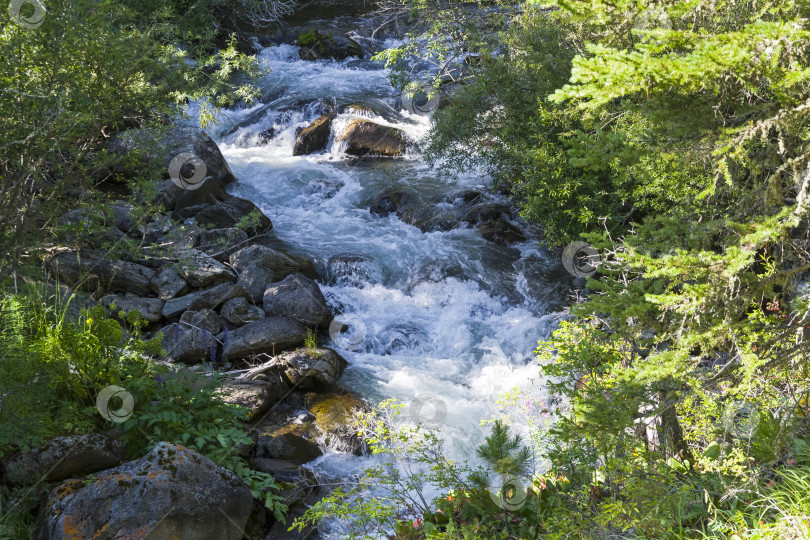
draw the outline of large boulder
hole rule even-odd
[[[401,156],[406,150],[406,139],[403,131],[396,128],[386,126],[364,119],[355,119],[350,121],[344,132],[335,140],[346,143],[345,153],[358,156],[372,155],[392,157]]]
[[[326,115],[321,115],[297,135],[293,149],[293,155],[296,156],[308,154],[326,148],[334,115],[328,114]]]
[[[252,245],[241,249],[230,255],[229,262],[238,272],[257,266],[263,267],[273,271],[275,280],[281,280],[294,273],[304,273],[304,266],[301,262],[286,254],[272,248],[262,245]]]
[[[423,199],[415,192],[401,189],[391,188],[383,191],[377,195],[370,205],[370,212],[381,217],[389,216],[392,212],[404,222],[415,226],[424,232],[440,230],[450,230],[458,226],[458,221],[451,212]]]
[[[207,287],[227,282],[235,282],[237,278],[236,274],[224,265],[210,256],[198,250],[190,250],[182,254],[177,266],[177,273],[190,285],[196,288]]]
[[[261,353],[274,355],[285,350],[302,344],[306,336],[306,327],[296,320],[281,316],[271,316],[248,324],[230,332],[226,341],[221,333],[220,340],[225,342],[224,354],[231,361],[242,359]]]
[[[49,270],[58,276],[60,282],[75,288],[92,291],[98,289],[110,292],[130,292],[139,296],[146,296],[151,290],[150,283],[155,274],[154,270],[138,264],[125,261],[108,259],[95,252],[62,252],[48,259],[46,263]]]
[[[325,299],[318,285],[312,280],[300,274],[292,274],[280,282],[270,284],[264,292],[263,301],[263,309],[268,316],[286,316],[299,321],[310,327],[326,327],[329,323],[331,315]]]
[[[198,225],[207,226],[212,229],[223,229],[238,226],[251,237],[269,232],[272,228],[272,221],[262,213],[260,209],[250,201],[236,197],[231,197],[224,201],[211,205],[197,213],[195,217]]]
[[[338,382],[348,364],[346,360],[335,351],[329,348],[306,348],[283,353],[276,358],[283,363],[285,376],[292,385],[296,385],[303,390],[320,390],[330,388]]]
[[[115,315],[122,311],[126,314],[133,312],[138,312],[143,319],[150,323],[160,322],[162,315],[162,309],[165,302],[158,298],[143,298],[135,296],[130,293],[125,296],[119,295],[109,295],[102,297],[101,304],[110,310]],[[112,308],[113,304],[115,307],[114,311]]]
[[[51,491],[38,519],[36,540],[63,540],[81,538],[105,540],[148,537],[158,539],[197,540],[201,538],[215,538],[225,540],[240,540],[252,508],[252,496],[250,490],[238,476],[198,453],[179,445],[161,442],[143,457],[96,475],[89,484],[82,480],[68,481],[57,486]]]
[[[223,318],[231,324],[238,327],[250,322],[264,318],[265,314],[262,308],[258,306],[249,304],[245,298],[239,297],[230,300],[223,305],[220,312]]]
[[[5,475],[8,482],[15,486],[31,485],[43,479],[52,482],[81,476],[119,465],[124,455],[125,449],[123,443],[100,434],[88,434],[59,437],[50,440],[40,447],[29,452],[17,454],[8,459],[5,464]]]
[[[154,129],[148,128],[128,130],[113,136],[108,147],[110,152],[123,158],[115,168],[115,172],[128,177],[134,177],[142,174],[151,167],[157,166],[163,169],[165,180],[159,184],[160,200],[167,208],[176,210],[202,203],[212,204],[227,197],[223,187],[235,179],[224,157],[215,142],[200,127],[188,126],[173,126],[168,129]],[[197,161],[181,166],[178,172],[178,180],[170,179],[169,167],[175,159],[183,154],[197,156],[204,166],[198,170]],[[185,178],[191,179],[192,183],[185,185],[179,175]],[[200,171],[205,175],[201,178],[196,178]],[[176,161],[172,167],[178,166]]]

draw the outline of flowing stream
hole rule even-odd
[[[229,191],[254,202],[273,220],[275,236],[312,256],[324,277],[319,284],[333,312],[356,316],[367,328],[365,339],[352,351],[331,343],[350,363],[340,384],[373,403],[393,397],[407,404],[419,396],[434,395],[442,401],[405,409],[417,419],[434,420],[447,440],[447,452],[455,459],[475,459],[475,448],[484,438],[479,422],[496,414],[498,395],[539,377],[533,353],[538,340],[550,335],[567,300],[572,281],[556,258],[538,246],[537,237],[509,247],[485,240],[472,228],[425,233],[392,215],[383,219],[368,212],[374,197],[386,188],[406,187],[433,198],[472,188],[485,190],[490,182],[485,174],[465,174],[448,181],[421,160],[415,143],[403,159],[349,160],[333,137],[354,116],[403,129],[414,143],[427,132],[431,119],[426,116],[411,115],[400,108],[400,92],[389,85],[386,69],[365,59],[302,61],[297,46],[282,44],[265,48],[256,56],[272,72],[262,79],[263,98],[257,104],[224,112],[212,133],[239,181]],[[292,150],[297,128],[305,127],[323,111],[327,99],[340,110],[353,103],[374,109],[349,109],[336,117],[326,151],[293,158]],[[376,51],[399,43],[392,36],[370,39],[374,24],[358,18],[342,21],[354,29],[356,40]],[[344,472],[362,465],[364,460],[332,450],[314,464],[322,470]],[[505,198],[489,194],[493,201],[507,202]],[[272,139],[260,134],[272,128]]]

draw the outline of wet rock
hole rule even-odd
[[[381,275],[378,268],[370,258],[364,255],[348,253],[334,255],[330,257],[327,262],[327,282],[332,285],[337,284],[359,287],[371,283],[377,283],[381,281]]]
[[[249,304],[245,298],[234,298],[225,303],[221,309],[221,314],[224,319],[233,325],[238,327],[250,322],[264,318],[265,314],[262,308],[258,306]]]
[[[481,236],[486,239],[493,242],[505,245],[525,241],[526,237],[518,228],[502,218],[480,224],[476,229]]]
[[[385,190],[376,196],[370,207],[370,213],[384,217],[394,213],[404,222],[415,226],[424,232],[440,230],[450,230],[458,226],[458,221],[452,213],[424,200],[415,192],[393,188]]]
[[[52,490],[39,518],[36,536],[37,540],[66,540],[70,538],[94,538],[102,540],[145,537],[190,540],[213,538],[225,540],[240,540],[252,508],[252,496],[249,489],[238,476],[196,452],[179,445],[161,442],[142,458],[98,474],[93,482],[87,485],[79,480],[64,482]]]
[[[321,115],[297,135],[293,150],[293,156],[306,155],[325,148],[330,134],[331,126],[334,115]]]
[[[268,144],[272,140],[275,135],[275,129],[276,128],[272,127],[268,129],[258,133],[257,136],[259,140],[259,145],[264,145]]]
[[[230,247],[247,241],[249,238],[246,232],[238,228],[231,227],[231,228],[207,230],[203,230],[198,233],[195,245],[196,249],[209,255],[213,255],[222,252]]]
[[[177,273],[190,285],[195,288],[211,286],[227,282],[235,282],[237,278],[236,274],[224,265],[210,256],[197,250],[190,250],[182,254],[181,258],[177,265]]]
[[[331,314],[327,306],[326,301],[317,284],[312,280],[300,274],[292,274],[280,282],[270,284],[265,291],[262,304],[265,312],[268,316],[274,316],[283,315],[299,321],[304,324],[311,327],[325,327],[329,322]]]
[[[303,390],[321,390],[330,388],[338,382],[348,364],[346,360],[335,351],[329,348],[305,348],[294,351],[285,352],[278,356],[277,360],[283,363],[285,376],[290,383]]]
[[[251,322],[229,333],[229,339],[224,351],[227,358],[231,361],[249,357],[261,353],[274,355],[287,349],[295,347],[303,343],[306,336],[306,327],[296,320],[281,316],[272,316],[257,321]]]
[[[363,56],[362,48],[353,40],[345,36],[330,34],[325,34],[315,30],[301,33],[298,37],[297,42],[299,46],[299,57],[303,60],[307,60],[312,61],[322,59],[329,59],[340,60],[348,58],[352,56]]]
[[[43,479],[53,482],[73,477],[79,477],[115,466],[121,462],[125,451],[124,445],[118,441],[99,434],[88,434],[53,438],[33,451],[14,455],[5,462],[5,476],[7,481],[14,486],[31,485]]]
[[[264,293],[268,285],[274,281],[275,275],[272,269],[257,265],[245,268],[240,271],[237,284],[244,288],[250,301],[254,304],[260,305],[262,301]]]
[[[302,465],[320,457],[323,453],[317,444],[299,435],[292,433],[286,433],[278,436],[263,436],[258,439],[257,444],[257,457],[285,460],[298,465]]]
[[[222,229],[238,226],[251,237],[269,232],[272,228],[272,221],[262,213],[257,206],[248,200],[232,197],[226,200],[207,207],[196,215],[197,224],[215,229]]]
[[[475,205],[468,210],[461,220],[471,225],[494,221],[500,219],[512,219],[512,214],[510,209],[507,205],[498,203],[481,203]]]
[[[414,192],[391,188],[383,191],[376,196],[370,207],[370,212],[381,217],[385,217],[393,213],[400,217],[405,214],[414,212],[425,204],[418,194]]]
[[[238,405],[247,409],[248,413],[247,421],[253,421],[266,412],[286,394],[289,388],[281,385],[272,384],[265,380],[249,380],[237,379],[224,383],[217,392],[226,402]]]
[[[400,156],[406,151],[406,140],[403,131],[395,128],[386,126],[364,119],[355,119],[350,122],[345,130],[336,140],[340,142],[346,141],[345,152],[350,155],[362,156],[367,155],[375,155],[391,157]]]
[[[447,202],[464,204],[465,205],[482,203],[484,199],[484,193],[478,190],[472,189],[465,189],[451,194],[445,199]]]
[[[116,317],[121,310],[127,314],[134,311],[139,313],[143,319],[150,323],[155,323],[161,320],[164,301],[158,298],[142,298],[129,294],[125,296],[117,295],[109,295],[102,297],[101,304],[108,308]],[[113,311],[112,307],[113,303],[116,307]]]
[[[58,276],[59,281],[72,287],[92,291],[98,289],[110,292],[131,292],[139,296],[146,296],[150,291],[150,282],[155,274],[154,270],[138,264],[126,261],[106,259],[93,252],[62,252],[47,260],[46,265],[50,271]]]
[[[169,268],[164,268],[157,272],[150,282],[150,288],[159,298],[165,301],[185,294],[189,288],[187,282]]]
[[[362,438],[356,428],[352,427],[352,420],[358,412],[370,412],[369,408],[359,397],[352,393],[344,391],[335,391],[324,393],[309,393],[305,396],[307,407],[311,413],[315,416],[314,425],[328,445],[339,450],[356,455],[365,455],[368,451],[367,444]]]

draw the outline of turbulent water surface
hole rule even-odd
[[[257,56],[271,72],[263,79],[263,100],[249,107],[224,112],[213,133],[239,182],[230,191],[257,204],[273,221],[275,235],[313,256],[325,277],[320,284],[333,312],[356,316],[367,328],[365,339],[354,351],[337,348],[350,363],[341,384],[373,403],[392,397],[407,403],[428,393],[439,397],[443,404],[432,403],[420,412],[424,418],[438,420],[452,458],[469,459],[484,436],[478,422],[495,414],[495,402],[500,394],[539,375],[532,353],[538,340],[550,334],[565,300],[570,281],[558,261],[539,247],[536,237],[508,248],[485,240],[470,228],[425,233],[393,216],[381,218],[369,213],[369,204],[385,187],[407,187],[428,196],[450,194],[461,189],[487,187],[486,175],[463,175],[448,181],[421,161],[415,143],[403,159],[350,161],[333,137],[351,118],[361,116],[402,129],[416,143],[429,127],[430,117],[409,114],[401,108],[400,93],[389,85],[385,68],[363,59],[299,61],[297,47],[283,44],[263,49]],[[296,128],[304,127],[323,111],[325,97],[339,108],[355,103],[371,107],[377,114],[355,108],[336,116],[327,150],[307,156],[292,157]],[[363,461],[332,450],[314,465],[325,471],[348,471]],[[362,39],[362,24],[357,25],[358,42],[378,49],[396,44],[393,40]],[[260,134],[272,128],[274,135],[270,140]],[[407,410],[418,416],[417,406]]]

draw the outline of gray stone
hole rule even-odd
[[[328,325],[331,315],[318,285],[312,280],[300,274],[292,274],[280,282],[270,284],[265,291],[263,298],[263,309],[268,316],[282,315],[292,318],[312,327],[324,327]]]
[[[192,328],[181,323],[174,323],[159,330],[163,333],[162,345],[168,359],[185,364],[194,364],[207,361],[216,361],[219,345],[215,338],[215,334],[209,332],[202,327]]]
[[[79,477],[115,466],[121,462],[125,451],[124,445],[118,441],[99,434],[88,434],[59,437],[49,440],[42,446],[30,452],[17,454],[8,459],[5,464],[5,475],[9,483],[16,486],[31,485],[44,478],[48,481],[57,481],[73,477]]]
[[[183,254],[181,259],[178,263],[178,274],[183,278],[193,287],[206,287],[227,282],[235,282],[237,278],[236,274],[231,270],[221,263],[208,255],[197,250],[190,250]]]
[[[38,519],[36,540],[64,540],[76,538],[94,538],[100,540],[110,540],[118,538],[143,538],[189,540],[212,538],[227,540],[240,540],[252,508],[252,496],[249,489],[238,476],[196,452],[179,445],[161,442],[142,458],[102,472],[90,485],[78,480],[62,483],[51,491]]]
[[[272,221],[260,211],[257,206],[248,200],[233,197],[212,205],[199,212],[196,216],[197,224],[205,225],[215,229],[231,228],[239,225],[250,237],[269,232],[272,228]],[[250,222],[250,216],[255,216],[255,222]],[[242,224],[246,217],[249,224]]]
[[[47,260],[46,265],[50,271],[56,274],[61,282],[75,288],[92,291],[99,289],[109,292],[131,292],[139,296],[146,296],[150,291],[150,282],[155,274],[154,270],[135,263],[104,258],[95,252],[62,252]]]
[[[185,294],[189,288],[188,283],[169,268],[163,268],[154,276],[150,282],[151,289],[160,298],[165,301]]]
[[[258,306],[252,305],[244,298],[239,297],[229,300],[221,307],[221,314],[224,319],[235,326],[241,326],[247,323],[264,318],[265,314],[263,310]]]
[[[247,297],[245,290],[239,285],[230,283],[223,283],[212,288],[191,293],[177,298],[173,298],[165,302],[162,313],[163,317],[167,319],[172,319],[180,316],[184,311],[191,310],[197,310],[205,308],[212,309],[216,309],[225,302],[233,298],[241,296]]]
[[[225,353],[226,357],[231,361],[246,358],[256,354],[263,353],[274,355],[287,349],[295,347],[303,343],[306,336],[306,327],[296,320],[280,316],[274,316],[249,323],[229,333]],[[224,340],[222,333],[219,339]]]
[[[232,227],[223,229],[203,230],[198,233],[198,239],[195,247],[200,251],[212,255],[219,253],[231,247],[242,243],[248,240],[248,235],[243,230]]]
[[[271,383],[265,380],[251,380],[238,379],[224,383],[217,392],[226,402],[238,405],[247,409],[248,413],[247,421],[255,420],[267,411],[287,393],[289,387]]]
[[[255,304],[261,304],[263,298],[264,292],[268,285],[274,281],[275,274],[272,270],[263,266],[254,265],[244,268],[240,271],[237,284],[244,288],[250,301]]]
[[[339,380],[348,364],[346,360],[335,351],[329,348],[319,348],[313,349],[305,348],[283,353],[276,358],[283,363],[285,376],[292,385],[296,385],[303,390],[319,389],[327,389],[335,385]]]

